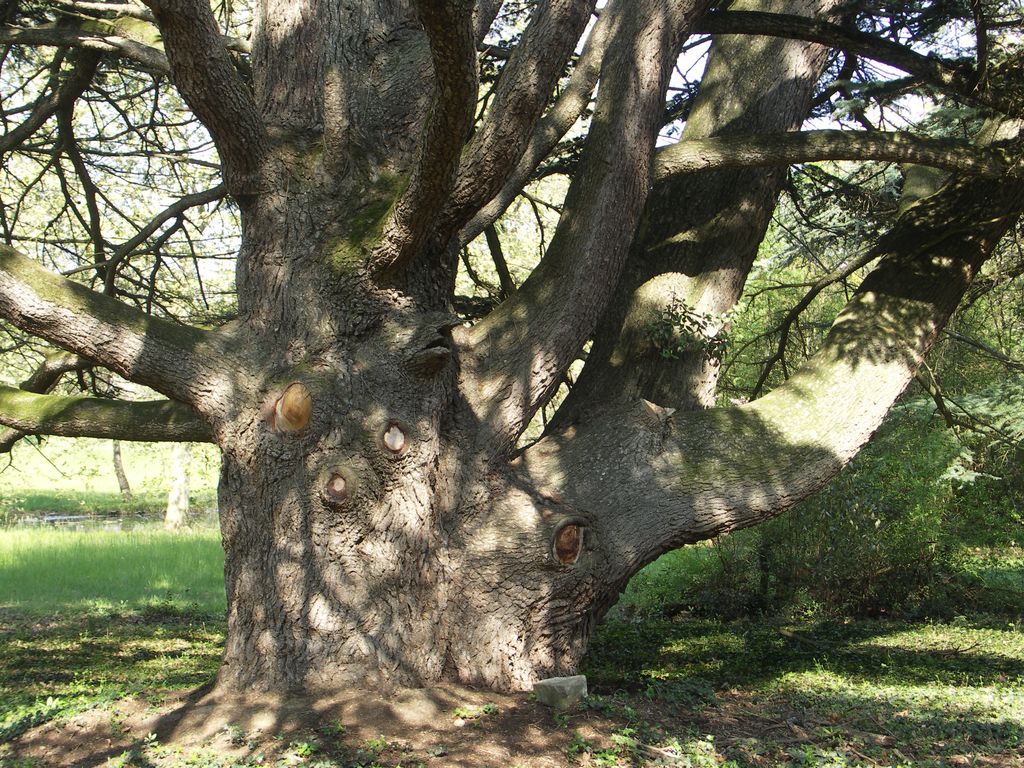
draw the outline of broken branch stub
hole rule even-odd
[[[398,424],[392,423],[384,433],[382,437],[382,441],[385,448],[394,455],[400,455],[404,452],[407,442],[405,434]]]
[[[338,471],[334,471],[329,476],[324,486],[323,492],[326,500],[331,503],[335,504],[339,504],[345,501],[348,497],[348,484],[342,473]]]
[[[417,352],[406,361],[406,366],[412,373],[423,376],[431,376],[436,374],[444,368],[452,358],[452,351],[445,346],[437,346],[431,345]]]
[[[289,385],[278,399],[274,409],[274,429],[280,432],[288,433],[300,431],[308,425],[312,410],[312,397],[307,387],[301,383],[296,382]]]
[[[555,535],[553,549],[556,560],[562,565],[572,565],[577,561],[582,550],[583,538],[583,530],[581,526],[575,523],[567,523],[559,528]]]

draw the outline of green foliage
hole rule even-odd
[[[715,543],[715,565],[696,587],[695,603],[702,609],[734,616],[762,610],[858,615],[908,611],[945,612],[957,599],[960,585],[949,576],[956,571],[953,560],[959,548],[952,529],[949,480],[942,480],[947,469],[958,457],[958,445],[950,431],[928,428],[928,414],[915,407],[900,408],[880,431],[875,440],[826,491],[783,516],[751,530],[725,537]]]
[[[700,350],[709,358],[721,359],[729,343],[728,336],[724,329],[731,317],[731,313],[724,315],[717,315],[699,312],[682,301],[677,300],[668,304],[661,312],[658,318],[647,325],[645,329],[649,338],[663,358],[677,359],[688,352]]]
[[[630,581],[613,610],[613,615],[642,617],[673,612],[677,608],[684,607],[689,599],[692,586],[714,563],[710,562],[714,552],[707,546],[698,545],[671,551],[636,574]]]
[[[718,539],[709,546],[694,546],[669,555],[638,574],[627,590],[618,610],[626,615],[673,614],[685,609],[732,619],[763,612],[818,616],[912,613],[949,617],[981,604],[993,612],[1013,615],[1024,602],[1024,584],[1017,582],[1011,554],[1021,538],[1020,514],[1005,479],[972,470],[979,466],[963,442],[934,415],[930,401],[912,400],[897,408],[872,441],[828,489],[775,520]],[[985,394],[974,399],[991,403],[992,420],[1007,434],[1019,429],[1020,400]],[[998,461],[983,466],[1005,468],[1015,448]],[[1004,419],[993,414],[1008,411]]]
[[[314,737],[308,739],[292,742],[290,746],[290,751],[299,758],[304,758],[312,756],[320,751],[320,746]]]

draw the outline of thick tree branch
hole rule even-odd
[[[30,377],[19,386],[19,390],[40,394],[47,394],[55,387],[65,373],[82,368],[88,364],[84,359],[76,355],[63,352],[48,354]],[[0,429],[0,454],[9,452],[12,448],[26,433],[10,428]]]
[[[473,12],[473,20],[474,36],[477,44],[482,43],[501,8],[503,0],[477,0]]]
[[[530,23],[502,71],[486,114],[464,153],[455,186],[444,214],[440,239],[444,241],[485,203],[497,194],[514,170],[534,132],[535,126],[550,98],[559,77],[565,68],[593,10],[596,0],[545,0],[537,6]]]
[[[210,333],[149,316],[116,300],[48,272],[27,257],[8,247],[0,245],[0,316],[27,332],[107,367],[126,378],[146,385],[181,402],[197,403],[214,386],[210,377],[218,372],[206,358],[218,354],[207,347]]]
[[[119,440],[189,442],[212,442],[213,438],[208,426],[186,406],[174,401],[133,402],[86,397],[75,397],[36,394],[0,385],[0,424],[26,434],[55,435],[73,437],[110,438]]]
[[[524,453],[523,470],[549,493],[585,510],[594,510],[597,537],[633,571],[669,548],[757,523],[788,508],[824,486],[867,441],[906,386],[996,243],[1024,211],[1024,180],[969,179],[957,181],[910,207],[876,246],[883,257],[837,319],[821,350],[779,389],[741,408],[671,413],[652,405],[635,404],[569,427],[546,438]]]
[[[568,83],[552,106],[539,122],[516,167],[494,198],[478,211],[471,221],[458,234],[457,241],[460,246],[468,244],[499,218],[532,178],[541,162],[548,156],[562,138],[584,113],[589,105],[596,86],[619,6],[624,0],[612,0],[605,7],[590,33]]]
[[[595,332],[587,362],[569,396],[562,402],[553,421],[557,424],[576,419],[592,407],[602,408],[612,401],[635,402],[639,397],[684,411],[711,406],[721,366],[701,345],[666,358],[653,342],[649,329],[683,306],[692,312],[713,317],[727,312],[738,299],[762,241],[785,178],[784,168],[744,168],[696,174],[662,176],[654,185],[613,302]],[[727,136],[775,135],[797,130],[807,116],[812,94],[826,61],[827,49],[820,45],[781,38],[750,39],[736,36],[721,36],[713,40],[701,86],[688,115],[682,139],[700,141]],[[783,7],[829,16],[836,0],[786,3]],[[778,8],[778,2],[749,0],[744,4]]]
[[[222,161],[224,179],[230,193],[242,201],[259,191],[259,177],[267,147],[266,130],[251,94],[240,78],[224,45],[209,4],[200,0],[150,0],[147,4],[156,18],[170,65],[172,79],[185,101],[210,132]]]
[[[466,0],[447,0],[436,2],[420,1],[417,7],[430,44],[435,80],[432,104],[421,134],[416,156],[408,184],[391,211],[380,242],[371,259],[371,267],[374,272],[396,274],[405,269],[419,252],[453,188],[461,152],[473,123],[477,88],[476,47],[473,28],[472,4]]]
[[[147,37],[159,41],[155,30],[149,30],[139,25],[124,25],[124,21],[130,19],[141,21],[155,26],[157,22],[153,13],[143,5],[133,3],[101,2],[84,2],[77,0],[53,0],[54,4],[66,9],[69,14],[94,18],[98,24],[107,24],[114,28],[121,26],[130,26],[138,42],[142,42],[138,37]],[[251,46],[249,42],[240,38],[222,35],[220,40],[226,49],[239,53],[247,54],[251,53]]]
[[[634,3],[618,18],[604,65],[596,112],[576,177],[568,193],[559,225],[541,264],[512,297],[463,337],[465,369],[481,389],[481,402],[492,403],[488,412],[478,414],[499,453],[510,449],[540,404],[549,396],[593,329],[613,290],[649,189],[651,157],[669,75],[687,26],[704,8],[699,2],[653,2]]]
[[[54,27],[13,28],[9,27],[0,28],[0,43],[14,45],[65,47],[77,47],[124,57],[135,62],[148,71],[158,74],[169,74],[171,70],[167,57],[157,49],[121,35],[89,32],[72,28]]]
[[[924,81],[954,93],[969,102],[984,105],[1010,115],[1021,113],[1022,105],[997,93],[978,90],[976,75],[935,57],[920,54],[907,47],[855,30],[848,29],[834,24],[800,16],[749,11],[718,11],[706,15],[697,26],[696,31],[717,35],[726,34],[741,34],[785,37],[819,43],[890,65],[920,78]]]
[[[818,130],[767,135],[737,136],[733,135],[691,140],[684,139],[659,151],[655,158],[654,181],[661,181],[674,175],[732,167],[765,167],[831,160],[872,160],[923,165],[995,178],[1021,166],[1004,150],[951,139],[938,139],[902,133],[873,132],[852,132],[836,130]]]

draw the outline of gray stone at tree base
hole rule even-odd
[[[559,709],[565,709],[577,703],[587,696],[587,682],[584,675],[550,678],[537,682],[532,689],[539,703]]]

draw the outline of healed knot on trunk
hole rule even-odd
[[[395,423],[391,423],[382,436],[382,443],[386,450],[397,456],[402,455],[407,447],[407,441],[405,433],[401,427]]]
[[[345,501],[348,497],[348,484],[344,476],[340,473],[335,472],[330,475],[324,487],[324,494],[328,501],[335,503],[340,503]]]
[[[372,480],[368,486],[366,473],[368,468],[357,460],[340,464],[328,465],[318,476],[317,485],[320,498],[327,509],[337,511],[358,509],[368,496],[373,496],[376,491]]]
[[[576,563],[582,551],[583,546],[584,530],[582,526],[575,522],[566,522],[556,529],[553,542],[553,552],[556,560],[562,565],[568,566]]]
[[[312,410],[312,397],[307,387],[299,382],[294,382],[287,387],[275,403],[273,414],[273,427],[276,431],[284,433],[292,433],[300,431],[308,425]]]

